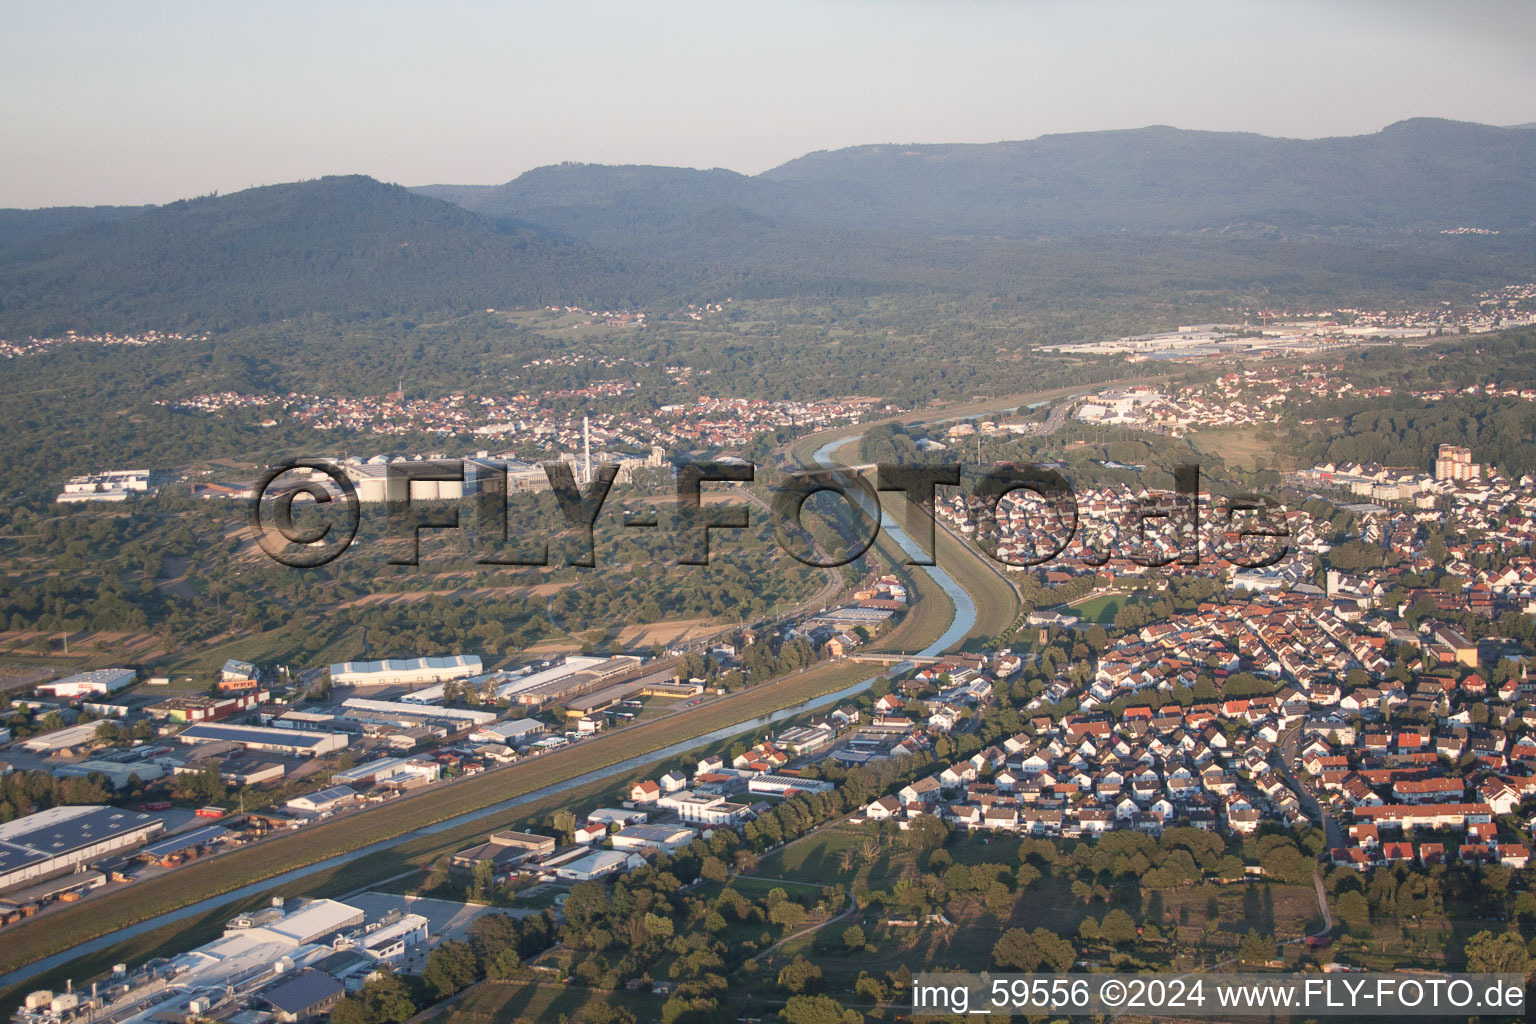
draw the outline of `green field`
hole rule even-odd
[[[1202,430],[1190,435],[1190,442],[1199,451],[1217,456],[1230,466],[1250,471],[1262,468],[1277,469],[1277,453],[1272,442],[1260,439],[1254,427],[1227,427]]]
[[[1095,622],[1105,625],[1112,625],[1119,611],[1131,604],[1136,603],[1136,599],[1127,594],[1115,592],[1100,595],[1070,606],[1071,613],[1086,621]]]

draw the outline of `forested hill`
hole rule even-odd
[[[1268,292],[1283,301],[1390,301],[1399,296],[1444,297],[1489,284],[1528,280],[1536,269],[1536,131],[1418,118],[1360,137],[1301,140],[1156,127],[980,145],[881,145],[810,154],[757,176],[666,167],[568,164],[540,167],[498,186],[429,186],[418,190],[490,216],[514,217],[597,247],[688,263],[810,278],[827,288],[931,287],[1014,295],[1044,301],[1092,301],[1119,294]],[[1442,234],[1460,228],[1500,234]]]
[[[343,316],[416,315],[557,302],[627,307],[767,296],[867,294],[926,288],[1081,308],[1111,299],[1363,304],[1460,298],[1489,287],[1536,279],[1536,131],[1420,119],[1367,136],[1305,141],[1160,128],[1067,135],[988,145],[867,146],[808,155],[755,177],[722,170],[564,164],[532,170],[503,185],[400,188],[358,176],[321,179],[151,207],[0,212],[0,337],[75,329],[226,328],[315,313]]]
[[[215,329],[318,312],[359,316],[574,301],[627,305],[650,300],[670,286],[688,290],[688,277],[630,256],[613,256],[527,226],[489,220],[446,203],[358,175],[252,189],[235,194],[177,202],[121,218],[107,218],[0,250],[0,336],[77,329],[197,326]]]
[[[833,225],[856,231],[1025,237],[1113,232],[1214,232],[1271,228],[1286,232],[1360,230],[1529,229],[1536,217],[1536,131],[1416,118],[1371,135],[1313,140],[1276,139],[1254,134],[1186,131],[1165,127],[1048,136],[1028,141],[973,145],[876,145],[809,154],[752,178],[726,171],[568,164],[535,169],[499,187],[430,186],[421,190],[486,214],[521,217],[613,242],[628,227],[634,234],[659,227],[660,214],[691,220],[723,207],[788,224]]]
[[[118,206],[98,206],[94,207],[61,207],[38,209],[0,209],[0,250],[60,233],[83,226],[123,219],[143,213],[148,207]]]
[[[1531,228],[1536,212],[1536,132],[1424,118],[1400,122],[1372,135],[1312,140],[1277,139],[1253,134],[1185,131],[1167,127],[1048,136],[1030,141],[977,145],[866,146],[807,155],[765,173],[767,181],[815,187],[862,201],[840,207],[850,219],[902,212],[928,228],[1013,235],[1089,233],[1103,231],[1219,231],[1267,224],[1283,231],[1438,230],[1460,227],[1512,230]]]

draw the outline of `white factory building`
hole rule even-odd
[[[36,687],[37,693],[64,699],[74,699],[85,696],[110,694],[124,689],[136,680],[136,671],[128,668],[108,668],[74,674],[51,682],[40,684]]]
[[[0,892],[70,871],[119,851],[138,847],[164,830],[163,819],[147,814],[104,805],[75,805],[51,808],[0,825]]]
[[[514,747],[527,744],[543,734],[547,728],[544,722],[531,718],[515,719],[484,726],[472,733],[467,737],[470,742],[479,744],[488,743],[498,743]]]
[[[499,717],[499,712],[479,711],[461,708],[423,705],[417,703],[376,700],[364,698],[350,698],[342,702],[342,707],[376,719],[407,727],[431,721],[456,723],[460,730],[487,726]]]
[[[557,867],[554,872],[558,878],[568,881],[590,881],[623,871],[631,870],[643,864],[644,860],[639,854],[615,850],[598,850]]]
[[[405,475],[413,460],[397,459],[391,461],[382,456],[364,463],[348,462],[342,467],[357,488],[359,503],[376,503],[405,500],[407,479]],[[460,500],[465,494],[465,482],[461,480],[439,481],[409,480],[411,501]],[[396,466],[394,479],[390,475],[391,466]]]
[[[51,753],[91,744],[95,742],[95,733],[99,723],[89,722],[35,735],[26,739],[20,745],[27,751],[38,753]]]
[[[478,675],[483,671],[480,656],[470,655],[346,662],[330,665],[331,682],[338,686],[371,687],[398,685],[421,686]]]
[[[169,475],[163,472],[145,469],[126,470],[113,470],[69,478],[65,483],[63,492],[56,496],[56,501],[62,503],[73,503],[93,501],[104,502],[120,502],[134,494],[151,495],[167,482]]]
[[[333,772],[331,780],[334,785],[346,786],[367,784],[384,785],[435,781],[441,777],[441,765],[432,760],[392,757],[385,757],[348,769]]]

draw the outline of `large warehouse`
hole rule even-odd
[[[136,678],[135,670],[127,668],[110,668],[79,673],[37,686],[36,691],[42,695],[71,699],[89,695],[103,695],[116,692],[132,684]]]
[[[350,718],[378,721],[406,728],[427,725],[440,724],[455,732],[487,725],[495,721],[501,713],[403,702],[375,700],[364,698],[350,698],[341,703]]]
[[[68,871],[116,852],[140,846],[164,830],[164,822],[156,816],[109,806],[79,805],[52,808],[0,825],[0,892]]]
[[[201,723],[192,725],[177,736],[178,740],[188,743],[232,742],[249,749],[296,756],[318,756],[338,751],[346,747],[351,740],[346,734],[296,729],[269,728],[243,725]]]
[[[459,655],[458,656],[360,661],[332,664],[330,670],[332,684],[339,686],[370,687],[398,685],[420,686],[479,675],[482,671],[482,661],[478,655]]]

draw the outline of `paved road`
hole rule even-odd
[[[1028,432],[1028,436],[1047,436],[1054,433],[1064,426],[1077,404],[1077,400],[1081,395],[1071,395],[1058,401],[1052,408],[1046,421]]]
[[[1320,937],[1328,934],[1333,929],[1333,922],[1327,901],[1326,893],[1320,872],[1314,872],[1314,885],[1323,922],[1322,927],[1317,931],[1307,936],[1309,938]]]
[[[1298,793],[1304,806],[1313,817],[1324,826],[1328,850],[1346,845],[1342,828],[1334,816],[1323,809],[1317,797],[1293,772],[1292,765],[1299,749],[1302,727],[1298,725],[1282,737],[1279,746],[1281,761],[1280,768],[1287,781]]]

